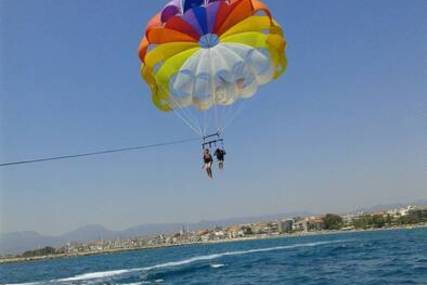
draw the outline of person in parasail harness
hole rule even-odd
[[[204,168],[206,170],[207,174],[210,178],[213,178],[212,169],[213,158],[212,157],[209,151],[209,149],[205,149],[203,156]]]
[[[219,169],[223,169],[224,167],[224,158],[226,154],[225,150],[221,149],[222,148],[217,148],[214,154],[216,157],[218,161],[219,165]]]

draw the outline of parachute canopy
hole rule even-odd
[[[259,86],[265,84],[278,77],[285,71],[287,64],[285,53],[286,43],[282,29],[278,23],[273,19],[270,11],[265,4],[258,0],[173,0],[166,5],[148,24],[139,48],[139,56],[142,62],[141,74],[151,90],[153,103],[159,109],[164,112],[191,109],[195,112],[208,112],[217,107],[225,110],[241,99],[252,97],[256,92]],[[191,123],[196,115],[188,115],[185,110],[181,115]],[[215,131],[220,131],[221,126],[217,126]],[[200,123],[204,118],[196,118]],[[216,111],[216,117],[221,116]],[[200,130],[207,127],[201,126]]]

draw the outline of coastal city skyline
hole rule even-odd
[[[291,214],[274,217],[255,218],[251,221],[236,223],[226,223],[218,221],[216,225],[181,225],[179,230],[160,230],[156,232],[143,234],[140,232],[107,234],[101,232],[105,229],[98,229],[99,233],[96,237],[75,237],[62,241],[56,241],[56,245],[46,240],[36,248],[27,248],[19,251],[15,250],[15,254],[0,248],[0,263],[27,261],[72,256],[80,256],[119,252],[124,251],[187,245],[216,243],[296,236],[310,234],[317,234],[379,230],[425,228],[427,224],[427,206],[408,205],[395,208],[391,205],[382,208],[360,211],[356,213],[337,214],[329,213],[318,215]]]

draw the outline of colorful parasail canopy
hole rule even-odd
[[[191,125],[196,126],[191,122],[193,116],[182,109],[191,109],[198,113],[208,112],[218,108],[225,109],[232,106],[241,99],[253,97],[259,86],[267,83],[283,74],[287,65],[285,54],[286,43],[282,29],[278,23],[273,19],[270,11],[264,3],[258,0],[172,0],[148,24],[139,48],[139,56],[142,62],[141,74],[150,88],[154,105],[162,111],[181,111],[181,116]],[[205,118],[195,118],[201,124],[198,130],[202,136],[207,130],[206,124],[214,124]],[[223,126],[217,124],[214,129],[219,132]],[[220,116],[221,112],[215,111],[215,117]]]

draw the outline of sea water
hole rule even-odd
[[[74,284],[88,285],[109,284],[135,285],[150,284],[219,284],[223,285],[234,284],[273,284],[308,285],[361,284],[365,285],[396,284],[419,284],[427,285],[427,229],[415,229],[413,230],[400,230],[282,238],[252,241],[144,250],[120,253],[22,263],[0,265],[0,284],[24,284],[28,285],[57,284],[65,285]]]

